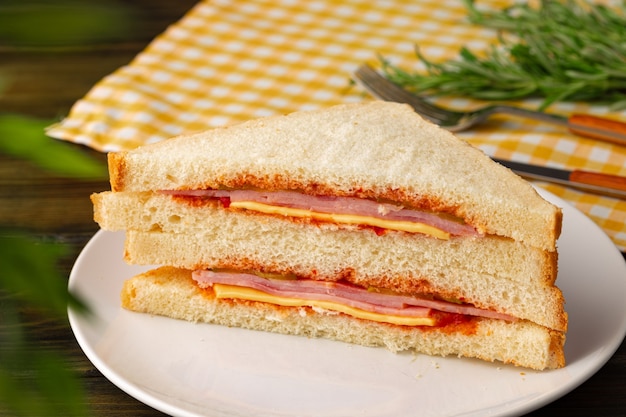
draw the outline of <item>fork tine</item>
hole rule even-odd
[[[390,81],[374,70],[371,66],[364,64],[357,69],[354,73],[355,79],[360,85],[376,98],[383,100],[404,103],[411,105],[414,110],[435,123],[439,123],[449,117],[449,112],[434,106]]]
[[[355,74],[357,81],[361,81],[361,85],[374,96],[383,100],[390,100],[396,98],[406,101],[412,99],[406,90],[397,88],[395,84],[388,84],[389,82],[376,72],[374,69],[367,65],[363,65],[356,70]]]
[[[363,64],[353,74],[353,79],[374,96],[382,100],[409,104],[415,111],[426,119],[452,132],[457,132],[465,130],[485,121],[491,115],[499,113],[529,118],[568,127],[574,134],[612,143],[624,144],[620,141],[618,130],[626,131],[622,125],[610,128],[607,122],[612,124],[616,121],[597,120],[595,125],[581,126],[589,129],[574,129],[578,127],[568,117],[536,111],[524,108],[500,104],[488,104],[478,108],[459,111],[440,107],[427,101],[390,81],[367,64]]]

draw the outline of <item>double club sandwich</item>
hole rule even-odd
[[[126,280],[121,294],[122,306],[130,310],[180,319],[384,347],[394,352],[408,350],[431,355],[454,355],[507,363],[539,370],[563,367],[567,320],[562,293],[555,285],[557,274],[557,241],[561,226],[561,209],[541,198],[531,185],[472,146],[423,119],[405,105],[375,101],[266,118],[175,138],[129,151],[108,154],[111,190],[92,195],[96,220],[104,230],[126,230],[125,260],[132,264],[163,266]]]

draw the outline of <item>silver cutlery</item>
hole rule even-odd
[[[615,144],[626,145],[626,124],[618,121],[585,114],[574,114],[569,117],[505,105],[489,105],[475,110],[463,111],[449,109],[437,106],[395,84],[380,74],[369,65],[365,64],[357,69],[353,75],[354,80],[373,96],[381,100],[405,103],[411,105],[418,114],[448,130],[455,132],[466,130],[485,121],[493,114],[500,113],[530,118],[567,127],[569,131],[577,135]]]

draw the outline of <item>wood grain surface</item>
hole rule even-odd
[[[0,95],[0,113],[18,113],[56,121],[100,79],[118,67],[127,63],[157,35],[194,5],[194,1],[137,0],[124,2],[132,17],[133,29],[118,40],[106,43],[71,47],[16,46],[0,42],[0,75],[9,81]],[[29,230],[38,240],[68,243],[71,250],[59,265],[63,277],[67,277],[74,260],[86,242],[99,229],[92,219],[92,208],[88,195],[108,188],[107,181],[83,181],[67,179],[52,175],[23,161],[0,153],[0,225]],[[83,354],[73,335],[68,323],[51,320],[24,306],[20,314],[27,323],[27,333],[32,343],[31,348],[64,352],[68,359],[68,365],[78,373],[86,391],[88,406],[94,416],[158,416],[163,414],[145,405],[126,394],[102,376]],[[623,343],[618,351],[599,372],[578,388],[564,397],[531,414],[533,416],[626,416],[626,347]],[[104,161],[105,155],[67,143]],[[34,374],[31,370],[24,370],[18,377],[31,379]],[[0,321],[0,333],[6,330]]]

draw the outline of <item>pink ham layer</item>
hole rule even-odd
[[[160,192],[171,195],[221,199],[227,199],[231,202],[249,201],[271,205],[299,209],[328,214],[347,214],[372,217],[386,220],[415,222],[431,226],[455,236],[476,236],[481,235],[470,225],[461,223],[441,217],[433,213],[405,208],[391,204],[380,203],[372,200],[349,197],[321,196],[314,196],[291,191],[283,191],[267,192],[251,190],[192,190],[186,191],[169,190]]]
[[[382,314],[413,317],[428,317],[432,309],[443,312],[515,321],[516,317],[492,311],[480,309],[470,305],[458,304],[450,302],[409,296],[379,293],[355,286],[341,283],[303,279],[267,279],[251,273],[225,272],[217,272],[206,270],[198,270],[193,272],[193,278],[201,288],[210,287],[214,284],[224,284],[255,289],[273,295],[285,297],[311,300],[330,301],[356,308]]]

